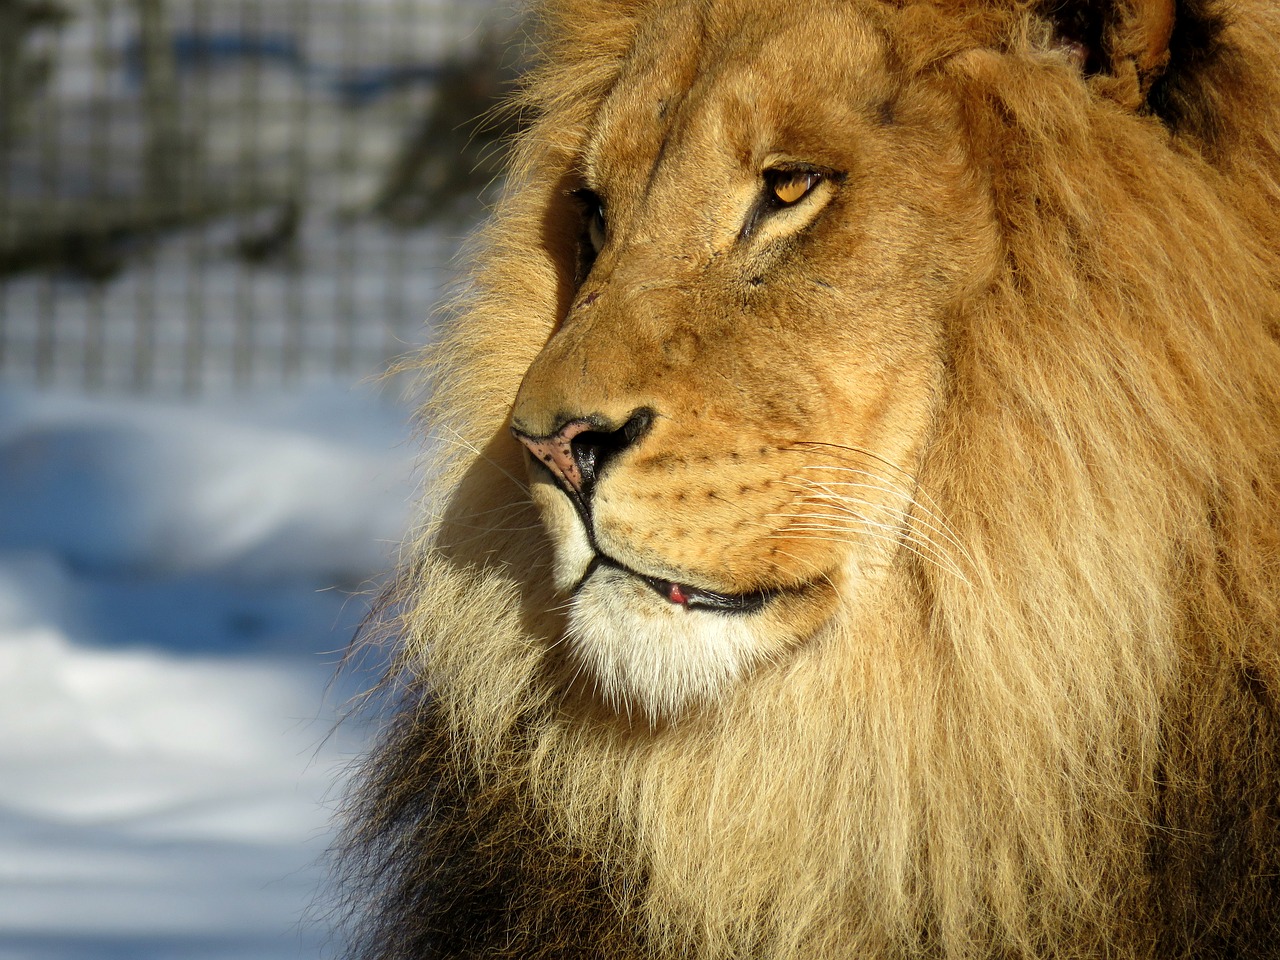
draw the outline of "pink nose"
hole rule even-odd
[[[538,460],[548,467],[560,483],[575,495],[582,496],[585,480],[571,444],[574,437],[593,428],[586,420],[576,420],[567,424],[554,435],[543,438],[534,438],[515,431],[516,436],[533,454]]]

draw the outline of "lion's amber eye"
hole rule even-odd
[[[597,206],[588,219],[588,236],[593,250],[597,255],[604,245],[605,239],[606,226],[602,207]]]
[[[788,206],[796,203],[808,194],[822,179],[822,174],[814,171],[800,170],[771,170],[766,172],[766,179],[772,197],[781,205]]]
[[[606,224],[603,200],[593,191],[586,188],[573,192],[577,199],[583,204],[587,238],[593,255],[598,254],[603,247],[606,237]]]

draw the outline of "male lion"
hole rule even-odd
[[[433,390],[425,418],[443,453],[430,471],[431,516],[394,595],[401,704],[353,802],[345,879],[361,887],[354,955],[371,958],[1230,958],[1280,956],[1280,222],[1280,16],[1270,0],[547,0],[542,62],[520,102],[531,118],[464,302],[423,365]]]

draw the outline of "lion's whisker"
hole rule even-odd
[[[874,540],[897,545],[921,560],[957,578],[966,584],[970,582],[964,572],[946,554],[922,549],[918,543],[899,537],[895,537],[876,530],[861,530],[858,534]],[[800,531],[801,535],[794,539],[823,542],[848,543],[846,538],[812,536],[808,531]]]
[[[875,519],[850,507],[850,503],[875,510],[886,510],[885,505],[856,501],[849,501],[842,505],[850,508],[838,514],[812,512],[782,513],[773,516],[794,521],[788,525],[787,530],[828,529],[833,531],[851,528],[855,525],[859,528],[873,527],[908,542],[914,543],[947,557],[953,563],[955,562],[941,545],[911,524],[891,523]],[[949,542],[956,546],[971,563],[971,558],[953,538],[949,538]]]
[[[913,524],[940,536],[958,550],[968,561],[973,562],[968,550],[945,519],[930,511],[916,501],[908,501],[904,508],[917,507],[920,513],[912,513]],[[827,494],[835,501],[832,505],[839,506],[848,502],[874,509],[896,512],[896,509],[885,504],[877,504],[858,498],[852,498],[823,484],[814,484],[814,488]],[[861,489],[878,490],[884,489],[871,484],[848,482],[841,482],[834,485]]]
[[[454,436],[450,437],[439,434],[432,434],[427,437],[428,442],[438,442],[452,444],[471,454],[478,460],[487,463],[514,484],[527,495],[530,491],[527,481],[517,477],[495,460],[487,455],[472,442],[463,437],[457,430],[451,430]]]
[[[468,511],[465,516],[469,519],[474,519],[496,513],[515,512],[534,513],[536,509],[532,499],[523,499],[510,502],[482,510]],[[436,515],[441,518],[445,515],[442,511],[437,511]]]
[[[905,501],[904,508],[910,508],[916,523],[945,538],[971,562],[971,558],[967,548],[960,539],[947,519],[937,509],[932,509],[909,492],[899,490],[893,482],[883,476],[855,468],[841,467],[837,469],[862,477],[865,481],[820,481],[798,478],[793,482],[804,484],[806,488],[820,490],[834,498],[845,499],[844,495],[833,487],[844,487],[877,490],[903,497]],[[866,479],[876,483],[865,483]]]
[[[935,514],[941,514],[941,507],[914,475],[900,468],[894,467],[902,476],[902,480],[893,480],[882,475],[860,468],[842,464],[823,465],[819,464],[812,464],[800,469],[811,470],[823,470],[850,474],[878,479],[896,489],[900,489],[908,499]]]
[[[866,449],[854,446],[841,447],[841,445],[816,441],[797,441],[803,444],[838,448],[868,457],[882,464],[901,477],[901,481],[912,490],[916,490],[936,508],[938,505],[930,493],[920,482],[914,473],[883,456]],[[832,464],[812,464],[804,469],[811,469],[850,471],[858,469],[845,464],[834,463]]]
[[[870,458],[884,465],[910,479],[914,479],[913,474],[895,462],[882,455],[867,448],[856,445],[839,443],[828,441],[802,440],[795,440],[793,445],[812,447],[829,448]]]
[[[434,517],[431,524],[438,527],[442,531],[446,528],[450,530],[471,531],[465,535],[454,535],[450,533],[447,538],[448,542],[455,546],[464,545],[494,534],[509,533],[526,533],[538,530],[543,526],[539,523],[524,525],[507,526],[497,525],[474,525],[444,517]]]
[[[539,529],[544,526],[539,522],[520,525],[486,525],[472,524],[459,520],[443,517],[439,518],[441,525],[446,525],[450,527],[477,531],[485,533],[522,532]]]
[[[834,587],[835,585],[831,578],[830,572],[820,567],[813,561],[798,556],[778,547],[777,553],[798,564],[802,567],[806,569],[814,575],[814,580],[820,580],[825,582]]]
[[[877,523],[861,518],[850,518],[840,524],[798,524],[787,527],[787,533],[798,533],[819,532],[868,534],[873,533],[893,541],[911,544],[922,550],[946,559],[950,563],[954,562],[949,554],[932,541],[912,536],[891,525]]]

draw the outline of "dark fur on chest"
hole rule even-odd
[[[458,769],[459,750],[430,708],[404,712],[371,765],[378,772],[361,798],[349,844],[347,880],[353,888],[374,893],[355,922],[349,956],[363,960],[403,958],[618,960],[699,955],[696,945],[670,952],[644,943],[638,910],[641,890],[618,887],[600,858],[556,836],[518,788],[482,784],[475,775]],[[1271,695],[1247,669],[1192,682],[1166,725],[1151,827],[1136,830],[1135,886],[1148,892],[1137,899],[1135,917],[1116,917],[1114,930],[1091,932],[1092,942],[1110,942],[1115,956],[1164,960],[1227,960],[1280,957],[1280,729]],[[927,929],[904,957],[931,939]]]

